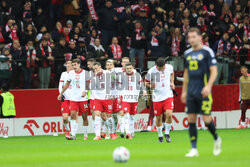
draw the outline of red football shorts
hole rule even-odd
[[[89,102],[90,111],[91,110],[93,110],[94,104],[94,99],[90,99]]]
[[[124,113],[130,113],[128,114],[133,115],[137,114],[138,108],[138,102],[122,102],[122,109]]]
[[[111,99],[104,100],[96,99],[94,101],[94,105],[93,110],[95,111],[99,111],[109,113],[111,114],[113,111],[113,100]]]
[[[172,110],[173,112],[174,106],[173,101],[173,97],[169,98],[163,101],[157,102],[153,102],[153,107],[155,116],[159,116],[167,110]]]
[[[72,111],[76,111],[84,113],[88,113],[89,111],[88,101],[74,102],[76,101],[70,101],[70,110]]]
[[[61,103],[61,111],[62,115],[63,113],[67,113],[70,114],[70,101],[69,100],[65,100],[65,101]]]
[[[122,110],[121,104],[118,103],[118,99],[116,97],[113,101],[113,113],[116,113]]]

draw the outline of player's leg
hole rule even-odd
[[[78,102],[70,101],[70,110],[71,108],[70,114],[71,118],[70,122],[71,126],[71,138],[69,139],[74,140],[76,139],[76,135],[78,127],[77,114],[78,109],[79,111],[79,104]]]
[[[135,137],[134,128],[135,114],[137,114],[138,108],[138,102],[134,103],[130,103],[130,112],[129,110],[130,116],[130,128],[131,136],[134,137]]]
[[[117,114],[119,110],[118,106],[118,102],[117,98],[113,100],[113,110],[112,114],[113,120],[114,120],[112,125],[112,129],[114,136],[117,136],[116,132],[118,121],[118,119]]]
[[[95,120],[94,122],[95,118],[93,107],[94,105],[94,101],[95,100],[91,99],[89,101],[89,106],[92,117],[92,125],[94,130],[95,128]]]
[[[188,116],[189,130],[189,135],[192,149],[184,156],[188,157],[192,157],[199,156],[197,148],[197,129],[196,125],[197,115],[200,111],[200,108],[198,103],[193,99],[187,99],[186,110]]]
[[[239,127],[236,128],[238,129],[242,129],[247,128],[245,121],[246,117],[246,112],[248,107],[247,102],[247,100],[242,100],[241,103],[241,122]]]
[[[114,135],[113,129],[112,127],[114,123],[114,120],[112,116],[113,108],[113,100],[111,99],[108,100],[105,100],[104,103],[104,108],[107,116],[107,120],[106,120],[108,128],[109,136],[110,134],[111,139],[115,139],[118,137]]]
[[[169,134],[171,129],[172,123],[173,107],[174,107],[173,102],[173,98],[168,98],[168,99],[164,101],[164,111],[165,111],[164,113],[166,118],[165,119],[164,125],[165,129],[165,137],[167,142],[170,143],[171,141],[170,135]]]
[[[69,120],[68,118],[70,114],[70,101],[66,100],[63,102],[62,101],[61,110],[63,121],[64,126],[66,131],[65,133],[65,137],[68,138],[70,137],[70,131],[69,124]]]
[[[104,112],[102,112],[101,115],[102,120],[101,123],[101,137],[104,138],[109,139],[110,138],[108,134],[108,129],[107,118],[107,114]]]
[[[129,115],[130,110],[130,106],[128,102],[122,102],[122,109],[124,113],[124,124],[125,128],[126,136],[127,139],[131,139],[132,137],[131,138],[130,125],[130,113]]]
[[[158,133],[158,138],[159,142],[163,142],[163,135],[162,131],[163,127],[162,122],[163,106],[162,102],[153,102],[154,113],[156,118],[156,126]]]
[[[101,114],[103,110],[103,107],[100,100],[95,99],[94,103],[94,107],[92,108],[94,108],[95,124],[95,132],[96,138],[95,136],[94,140],[101,140],[101,120],[102,122]]]
[[[89,108],[88,101],[82,101],[84,102],[80,102],[80,108],[79,110],[81,113],[83,121],[83,126],[84,140],[87,140],[88,138],[88,116]]]
[[[216,156],[220,154],[221,152],[221,144],[222,140],[221,139],[218,135],[216,131],[216,127],[215,126],[211,115],[212,103],[212,98],[210,94],[209,97],[204,99],[203,100],[201,104],[201,111],[203,119],[209,131],[212,135],[214,139],[214,147],[213,154]]]
[[[124,138],[125,128],[125,123],[124,112],[121,108],[118,114],[118,121],[120,125],[120,133],[121,131],[120,137],[123,138]]]

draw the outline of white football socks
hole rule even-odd
[[[172,124],[170,123],[164,123],[165,129],[165,134],[168,134],[169,135]]]
[[[88,137],[88,126],[83,126],[83,129],[84,137]]]
[[[158,131],[158,135],[159,137],[163,137],[162,128],[164,127],[160,126],[158,127],[156,127]]]
[[[72,136],[76,136],[76,135],[78,128],[78,123],[76,123],[76,120],[72,120],[70,121],[71,125],[71,132]]]
[[[100,116],[96,116],[95,119],[95,131],[96,137],[101,135],[101,117]]]
[[[69,124],[70,123],[64,123],[64,126],[66,131],[70,131]]]
[[[116,133],[116,127],[117,127],[115,122],[116,122],[114,118],[115,117],[111,117],[112,127],[112,134],[115,133]]]
[[[130,130],[131,134],[134,134],[134,115],[130,115],[129,119],[130,117],[129,121],[130,125]]]
[[[120,126],[120,130],[123,135],[125,131],[125,120],[124,116],[120,116],[120,114],[118,118],[119,120]]]
[[[126,134],[130,134],[130,118],[129,120],[130,116],[129,113],[125,113],[124,115],[124,119],[125,127]]]

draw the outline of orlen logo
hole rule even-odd
[[[32,127],[33,124],[37,129],[40,128],[36,121],[34,120],[28,120],[24,126],[24,129],[27,129],[30,133],[33,137],[34,136],[34,132],[31,127]]]

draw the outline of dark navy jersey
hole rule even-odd
[[[191,48],[185,51],[184,55],[185,59],[185,68],[188,69],[188,85],[187,96],[192,97],[202,98],[201,92],[203,87],[207,84],[210,74],[210,70],[208,69],[212,66],[216,65],[217,62],[214,53],[212,49],[206,46],[203,46],[202,50],[195,51]]]

